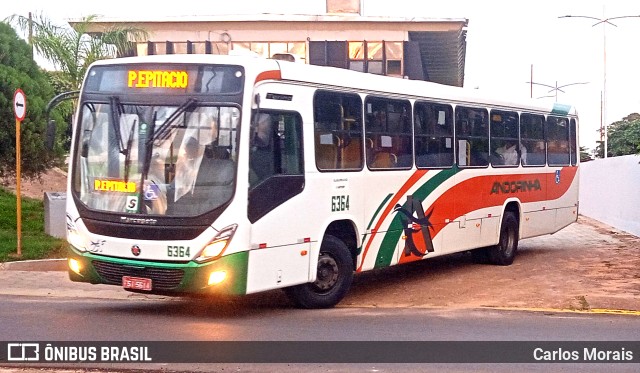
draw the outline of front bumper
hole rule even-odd
[[[242,252],[231,254],[210,262],[198,263],[193,261],[185,262],[163,262],[136,260],[111,257],[81,252],[70,247],[67,260],[77,260],[80,268],[79,273],[68,270],[70,280],[77,282],[86,282],[94,284],[105,284],[122,286],[122,277],[126,276],[152,279],[152,289],[144,293],[172,295],[199,294],[205,293],[242,295],[246,293],[248,258],[248,252]],[[214,285],[208,284],[210,274],[217,271],[226,271],[226,276],[224,282]]]

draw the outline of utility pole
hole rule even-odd
[[[608,158],[608,127],[606,115],[607,105],[607,68],[606,39],[606,28],[607,24],[616,27],[618,26],[610,21],[612,20],[626,18],[640,18],[640,15],[631,15],[612,17],[604,17],[605,10],[603,5],[603,17],[601,18],[589,16],[577,15],[568,15],[557,17],[560,18],[584,18],[598,21],[591,26],[603,25],[603,85],[601,101],[601,118],[604,136],[604,158]]]

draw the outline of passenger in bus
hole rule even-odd
[[[518,153],[515,142],[509,140],[505,140],[503,146],[496,148],[496,152],[502,159],[504,165],[517,165],[519,158]]]
[[[372,118],[367,124],[367,132],[383,132],[386,128],[386,121],[387,123],[386,111],[382,110],[374,111]]]
[[[250,185],[254,186],[275,173],[274,164],[274,158],[272,142],[273,136],[273,124],[271,120],[271,115],[262,113],[259,117],[253,131],[251,143],[250,166]]]
[[[523,165],[527,165],[527,149],[521,142],[520,145],[520,155],[521,161]]]
[[[448,135],[449,132],[444,121],[444,115],[441,119],[443,120],[442,123],[439,123],[439,114],[440,112],[435,109],[428,109],[424,111],[425,115],[423,128],[423,133],[431,135]]]

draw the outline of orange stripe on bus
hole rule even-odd
[[[268,80],[281,80],[281,74],[280,70],[270,70],[268,71],[264,71],[259,74],[256,78],[255,83],[256,84],[261,81]]]
[[[507,198],[516,197],[522,203],[544,201],[550,201],[560,198],[568,191],[576,176],[577,167],[565,167],[560,172],[560,179],[557,184],[555,172],[528,174],[494,175],[480,176],[464,180],[448,189],[429,206],[424,206],[425,211],[432,211],[429,220],[431,227],[424,227],[421,229],[430,229],[429,233],[433,239],[447,224],[464,215],[483,208],[495,206],[502,206]],[[378,229],[392,208],[404,195],[407,191],[407,183],[395,196],[376,225]],[[422,259],[424,257],[413,255],[401,255],[397,264],[406,263]],[[412,234],[414,242],[419,249],[425,245],[421,232],[417,232]],[[501,184],[514,185],[513,189],[505,193],[500,190],[494,190],[496,183]],[[366,246],[365,254],[373,240],[373,235]],[[540,189],[536,188],[535,180],[539,181]],[[361,264],[357,271],[363,270]],[[532,187],[526,187],[530,182]],[[364,264],[364,255],[362,261]]]
[[[459,217],[482,208],[494,206],[502,206],[507,198],[512,197],[518,198],[523,203],[536,202],[546,200],[550,201],[562,197],[568,190],[575,178],[577,167],[566,167],[561,170],[560,182],[556,184],[555,179],[555,173],[520,174],[514,175],[492,175],[475,177],[461,182],[447,190],[435,201],[431,222],[434,226],[432,232],[432,237],[436,236],[445,225],[446,219],[453,221]],[[513,193],[491,193],[495,183],[509,183],[517,181],[526,182],[537,178],[541,184],[540,190],[530,190]]]

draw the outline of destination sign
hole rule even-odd
[[[188,85],[188,73],[185,71],[172,71],[150,70],[128,70],[128,81],[127,86],[131,88],[166,88],[185,89]]]
[[[106,180],[94,179],[94,190],[97,191],[113,192],[132,193],[136,192],[137,187],[135,182],[127,182],[120,180]]]
[[[202,94],[210,95],[214,94],[237,95],[243,91],[245,76],[243,66],[229,65],[170,63],[145,63],[143,64],[118,64],[100,65],[92,67],[89,72],[83,88],[83,93],[107,93],[119,95],[134,94],[156,94],[167,95]]]

